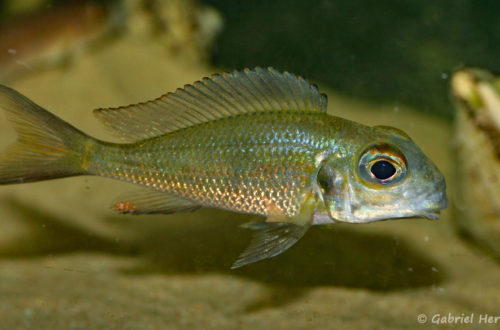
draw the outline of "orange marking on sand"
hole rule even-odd
[[[131,202],[116,202],[114,206],[117,211],[123,213],[132,213],[138,210],[137,209]]]

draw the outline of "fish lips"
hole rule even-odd
[[[430,220],[438,220],[440,217],[440,211],[433,211],[435,212],[430,212],[424,213],[421,215],[422,217],[427,219]]]
[[[440,211],[447,208],[449,204],[449,202],[445,192],[437,192],[428,197],[424,199],[424,206],[425,206],[424,210],[421,210],[421,216],[428,219],[433,220],[439,219],[440,215]]]

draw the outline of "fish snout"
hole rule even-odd
[[[439,191],[426,196],[422,200],[420,211],[421,216],[426,217],[424,218],[435,220],[439,218],[440,211],[447,208],[449,204],[447,196],[445,191]]]

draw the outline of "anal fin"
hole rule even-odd
[[[144,191],[140,191],[121,199],[113,205],[113,208],[120,213],[125,214],[132,214],[136,215],[145,214],[169,214],[179,212],[193,211],[201,207],[200,205],[188,200],[165,192],[154,190],[148,190]]]
[[[256,222],[243,225],[244,228],[255,230],[255,233],[249,246],[245,249],[232,266],[231,269],[235,269],[261,260],[273,257],[285,251],[293,245],[305,234],[309,227],[309,225],[301,225],[285,222]]]

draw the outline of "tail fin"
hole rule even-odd
[[[0,184],[23,183],[83,174],[81,163],[86,140],[90,139],[88,136],[39,106],[13,89],[0,85],[0,108],[6,111],[8,117],[13,124],[18,134],[17,141],[7,149],[5,153],[0,156]]]

